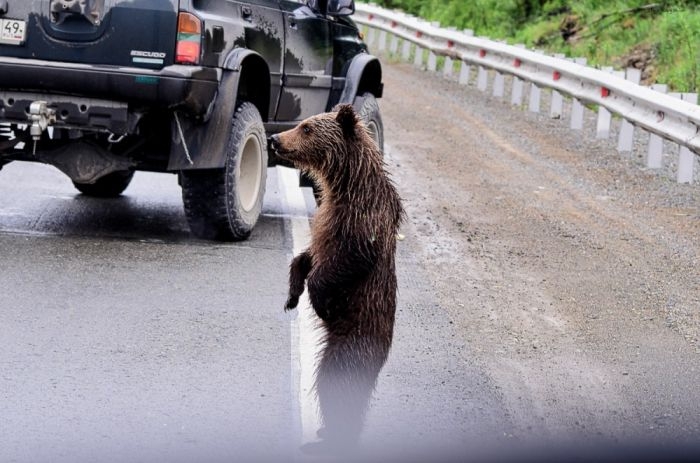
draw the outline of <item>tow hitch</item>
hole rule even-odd
[[[41,139],[41,136],[48,127],[56,122],[56,113],[54,109],[49,108],[47,102],[43,101],[34,101],[29,108],[29,119],[31,123],[30,130],[30,134],[33,140],[33,155],[36,155],[37,142]]]

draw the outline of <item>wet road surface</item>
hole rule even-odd
[[[249,242],[229,245],[196,241],[189,236],[175,175],[138,174],[123,198],[101,200],[80,196],[64,176],[51,167],[14,162],[0,172],[0,323],[2,327],[0,389],[0,461],[220,461],[249,456],[288,456],[299,442],[296,403],[291,401],[290,318],[282,313],[288,255],[282,219],[272,190],[262,221]]]
[[[590,144],[536,115],[524,114],[471,88],[467,89],[403,65],[386,65],[386,95],[380,102],[385,123],[388,163],[409,213],[397,254],[399,299],[394,347],[380,378],[362,441],[365,458],[395,457],[396,461],[480,460],[494,454],[520,462],[528,445],[562,448],[565,455],[622,443],[644,453],[644,443],[672,447],[700,443],[698,319],[698,186],[677,186],[655,173],[641,172],[634,158],[625,159],[598,142]],[[47,166],[13,163],[0,170],[0,437],[0,461],[299,461],[298,446],[316,430],[304,428],[304,414],[315,406],[298,378],[313,362],[299,352],[300,339],[310,334],[299,329],[295,313],[284,315],[288,263],[299,240],[291,230],[313,209],[308,191],[301,208],[291,208],[276,170],[270,170],[264,214],[250,241],[236,244],[205,243],[189,236],[175,176],[138,173],[122,199],[98,200],[80,196],[62,174]]]
[[[301,209],[290,210],[275,169],[270,169],[263,217],[248,242],[227,244],[198,241],[189,235],[175,175],[138,173],[122,198],[98,199],[81,196],[67,178],[50,166],[14,162],[0,171],[0,307],[2,338],[0,345],[0,436],[0,461],[170,461],[273,461],[304,460],[297,448],[314,437],[316,429],[302,429],[301,409],[315,413],[315,402],[308,390],[300,390],[299,370],[313,371],[313,357],[300,358],[299,339],[312,335],[298,330],[296,313],[282,312],[287,290],[287,266],[292,254],[291,220],[304,222],[313,209],[310,191],[304,191]],[[476,436],[499,435],[501,424],[492,416],[499,408],[479,371],[453,354],[465,348],[458,332],[441,310],[413,252],[405,246],[399,257],[402,286],[395,347],[390,361],[382,374],[364,438],[363,457],[371,459],[403,452],[408,440],[411,451],[462,448]]]

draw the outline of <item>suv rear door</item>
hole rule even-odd
[[[281,0],[280,5],[285,17],[284,85],[277,115],[277,121],[298,121],[326,110],[332,84],[333,56],[333,45],[329,21],[306,5],[288,0]]]
[[[13,57],[103,65],[130,66],[157,69],[173,63],[176,39],[177,19],[179,0],[135,0],[131,1],[117,0],[9,0],[7,11],[0,16],[4,33],[0,37],[0,55]]]

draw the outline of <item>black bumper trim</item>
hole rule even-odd
[[[40,93],[72,95],[160,107],[184,109],[194,115],[200,116],[206,113],[216,95],[222,71],[215,68],[173,65],[159,70],[153,70],[125,67],[91,65],[0,57],[0,89],[7,90],[29,91]]]

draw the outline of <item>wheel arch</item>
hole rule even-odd
[[[367,54],[359,54],[350,63],[346,74],[345,85],[339,99],[336,104],[346,103],[351,104],[354,102],[356,96],[366,93],[371,93],[377,98],[381,98],[383,93],[382,72],[381,65],[377,57]]]
[[[239,73],[236,94],[237,101],[248,101],[252,103],[257,107],[264,122],[268,121],[269,113],[271,84],[269,66],[262,56],[252,50],[246,49],[236,49],[229,54],[224,62],[224,69]]]

